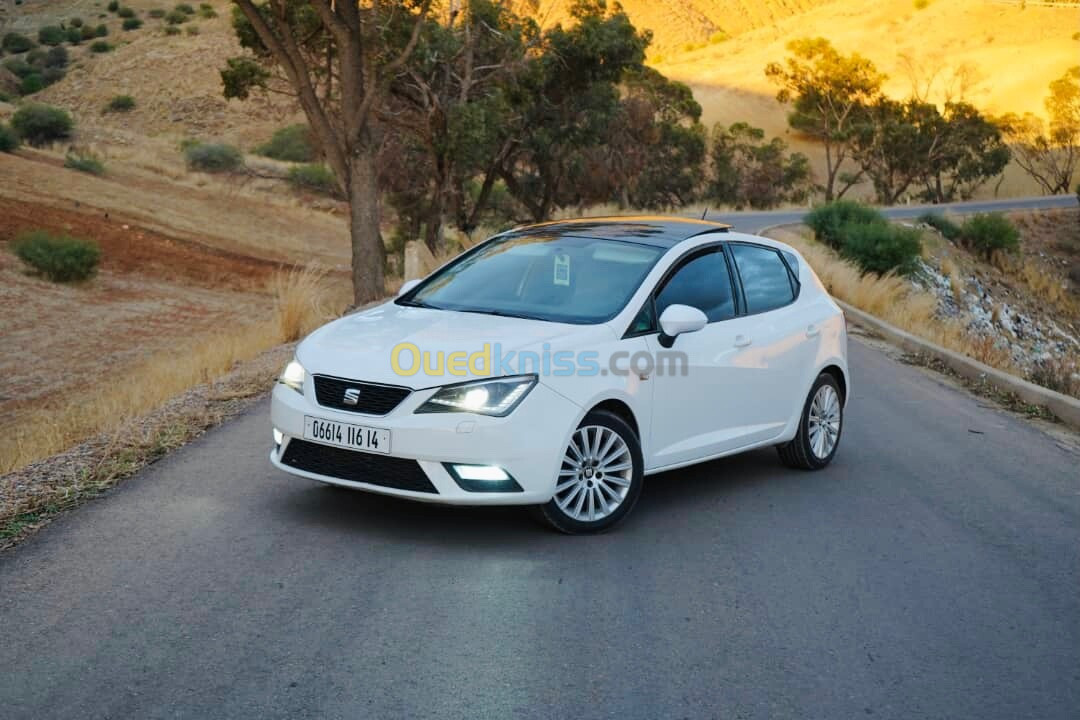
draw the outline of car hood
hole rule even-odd
[[[297,358],[309,374],[322,374],[371,382],[405,386],[416,389],[456,383],[473,379],[518,373],[517,353],[530,350],[536,353],[585,350],[597,341],[613,339],[613,331],[605,325],[577,325],[473,313],[402,306],[390,302],[336,320],[315,331],[298,346]],[[466,362],[462,372],[451,372],[447,359],[451,353],[484,353],[485,345],[490,347],[491,369],[485,369],[481,361]],[[394,358],[402,369],[409,370],[417,350],[426,354],[431,364],[438,364],[438,354],[442,352],[441,374],[421,370],[410,375],[396,372]],[[509,362],[501,362],[496,355],[506,358],[509,351],[516,354]]]

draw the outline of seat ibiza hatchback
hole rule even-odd
[[[396,299],[331,322],[304,339],[273,391],[274,465],[290,473],[326,483],[424,501],[476,505],[532,505],[543,520],[565,533],[588,533],[610,528],[629,513],[640,495],[645,476],[767,445],[775,445],[785,465],[812,470],[826,467],[837,451],[849,389],[845,318],[799,252],[773,240],[737,233],[717,223],[661,217],[627,217],[562,221],[519,228],[489,238],[420,281],[407,283]]]

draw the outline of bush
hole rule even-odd
[[[185,3],[181,3],[176,5],[174,9],[179,12],[183,13],[187,15],[195,15],[195,10],[192,5]]]
[[[38,103],[30,103],[22,106],[13,115],[11,125],[23,140],[34,146],[40,146],[70,137],[73,121],[69,113],[61,109]]]
[[[330,169],[321,164],[304,164],[290,168],[287,178],[293,189],[310,191],[333,196],[338,194],[338,187],[334,175]]]
[[[310,162],[316,159],[316,152],[309,127],[303,123],[285,127],[276,131],[268,142],[256,148],[255,152],[260,155],[281,161],[296,162]]]
[[[122,7],[117,10],[117,15],[121,18],[134,18],[136,15],[135,11],[129,7]]]
[[[173,25],[166,25],[164,28],[164,34],[168,36],[172,36],[180,34],[180,30],[177,26]]]
[[[62,68],[51,67],[49,68],[45,68],[41,73],[42,82],[46,87],[55,83],[64,78],[65,74],[65,70]]]
[[[21,79],[26,77],[35,72],[34,67],[24,60],[19,58],[9,58],[3,62],[3,67],[17,77]]]
[[[66,48],[62,46],[57,46],[50,49],[46,54],[43,63],[46,68],[63,68],[67,66],[69,62],[69,54]]]
[[[200,32],[198,26],[194,25],[190,25],[186,27],[186,34],[190,36],[197,36]]]
[[[66,35],[65,31],[60,26],[44,26],[38,32],[38,41],[42,44],[51,46],[55,46],[64,42]]]
[[[84,25],[81,29],[81,36],[82,40],[90,40],[96,37],[96,29],[88,25]]]
[[[110,51],[114,48],[111,44],[103,40],[98,40],[91,44],[90,47],[91,52],[96,53],[105,53]]]
[[[72,27],[81,28],[84,24],[83,20],[79,17],[75,17],[68,20],[68,25]]]
[[[14,54],[26,52],[36,47],[36,43],[30,38],[24,35],[13,32],[9,32],[3,36],[0,46],[4,52]]]
[[[94,243],[64,235],[55,235],[42,230],[21,233],[12,244],[12,250],[23,262],[49,279],[55,282],[81,281],[93,276],[100,260],[100,250]]]
[[[218,17],[218,14],[212,6],[204,3],[200,5],[199,11],[199,15],[203,18],[208,19],[212,19]]]
[[[919,221],[937,230],[942,236],[951,241],[958,239],[960,235],[960,227],[949,219],[942,215],[933,213],[926,213],[918,218]]]
[[[134,98],[129,95],[116,95],[105,105],[104,112],[128,112],[134,109],[136,104]]]
[[[143,24],[143,20],[136,18],[125,18],[122,23],[122,30],[126,31],[135,30],[141,28]]]
[[[166,14],[165,19],[166,23],[173,25],[181,24],[186,22],[191,18],[185,13],[175,9]]]
[[[843,240],[841,254],[855,262],[865,271],[883,274],[891,271],[901,274],[908,274],[916,269],[921,252],[921,237],[918,230],[876,221],[867,223],[850,222],[841,227],[841,233]]]
[[[22,79],[19,90],[20,94],[24,96],[31,95],[38,92],[46,87],[46,83],[44,77],[40,74],[35,72]]]
[[[82,41],[82,31],[78,28],[71,27],[66,29],[65,36],[68,43],[74,45],[79,45]]]
[[[95,175],[103,175],[105,172],[105,166],[101,159],[93,153],[81,151],[73,151],[66,154],[64,167]]]
[[[17,134],[6,124],[0,123],[0,152],[5,152],[10,153],[17,149],[20,144],[20,140]]]
[[[108,11],[113,12],[117,12],[119,8],[119,4],[118,0],[110,0],[107,6]]]
[[[241,152],[235,147],[221,143],[194,143],[188,145],[184,150],[186,164],[189,169],[205,172],[215,173],[232,172],[243,166],[243,159]]]
[[[1002,213],[980,213],[972,216],[965,221],[960,229],[960,238],[962,242],[974,251],[979,253],[988,259],[995,251],[1000,250],[1014,252],[1019,249],[1019,231]]]
[[[95,36],[100,38],[108,36],[108,27],[104,24],[99,24],[95,29]]]
[[[876,209],[851,201],[839,200],[815,208],[805,217],[804,222],[813,230],[816,239],[834,249],[839,250],[843,243],[842,228],[848,224],[886,224],[885,218]]]
[[[151,18],[160,19],[164,17],[166,13],[165,9],[157,8],[149,10],[148,14]]]

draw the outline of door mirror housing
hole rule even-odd
[[[667,307],[659,318],[660,333],[659,340],[663,347],[671,347],[676,337],[682,334],[696,332],[702,330],[708,323],[707,316],[701,310],[687,305],[674,304]]]
[[[416,287],[421,281],[421,279],[415,279],[404,282],[398,291],[396,297],[400,297],[407,293]]]

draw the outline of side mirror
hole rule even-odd
[[[687,305],[674,304],[667,307],[659,318],[660,332],[659,341],[664,348],[671,347],[678,335],[700,331],[707,325],[707,317],[701,310]]]
[[[415,279],[404,282],[398,291],[396,296],[399,297],[405,294],[410,291],[418,285],[421,281],[421,279]]]

